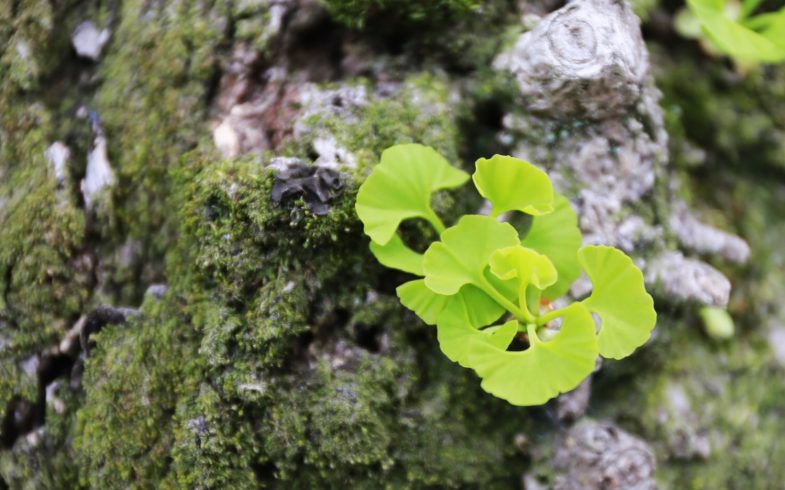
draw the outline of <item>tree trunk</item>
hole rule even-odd
[[[0,1],[0,271],[0,488],[556,488],[561,489],[778,488],[785,479],[782,408],[785,398],[784,253],[785,217],[785,67],[767,66],[743,74],[672,32],[673,6],[665,2],[578,0],[570,2],[354,0]],[[353,208],[357,189],[388,145],[424,142],[467,171],[480,156],[509,153],[544,167],[577,211],[586,242],[617,246],[635,258],[656,298],[659,322],[649,342],[628,359],[604,363],[581,387],[542,407],[517,408],[482,391],[477,377],[441,355],[434,330],[399,304],[394,289],[407,278],[376,263]],[[482,207],[480,197],[461,189],[437,195],[433,206],[448,221]],[[696,315],[706,305],[727,308],[737,322],[733,338],[721,338]],[[589,281],[578,281],[571,292],[577,298],[589,292]]]

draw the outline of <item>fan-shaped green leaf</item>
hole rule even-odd
[[[506,211],[517,210],[534,216],[550,213],[553,209],[553,188],[551,182],[546,173],[529,163],[511,156],[495,155],[490,159],[481,158],[476,161],[476,170],[473,176],[473,180],[480,194],[491,202],[493,206],[492,216],[497,216]]]
[[[573,389],[593,371],[598,351],[594,322],[588,310],[579,303],[574,303],[563,310],[563,319],[561,330],[549,341],[540,340],[532,324],[527,327],[530,345],[526,351],[511,352],[480,337],[472,337],[472,343],[468,349],[467,364],[483,378],[482,386],[486,391],[515,405],[526,406],[542,404],[561,393]]]
[[[628,256],[616,248],[605,246],[587,246],[578,251],[579,261],[594,286],[591,296],[582,302],[589,310],[600,316],[601,326],[598,338],[600,354],[605,357],[619,359],[627,356],[646,342],[656,322],[656,312],[653,305],[653,299],[645,290],[643,275]]]
[[[570,203],[564,196],[557,194],[554,200],[555,207],[552,213],[542,216],[535,217],[529,230],[522,242],[523,246],[533,249],[547,256],[556,267],[558,274],[558,280],[544,291],[543,295],[548,299],[553,300],[565,294],[569,289],[571,285],[580,275],[580,267],[577,257],[577,253],[582,243],[582,235],[578,226],[577,216]]]
[[[426,324],[435,325],[438,317],[444,309],[451,296],[441,295],[433,292],[425,286],[424,280],[420,279],[407,282],[397,287],[396,292],[402,304],[407,308],[415,312]]]
[[[455,308],[462,307],[466,312],[464,319],[469,326],[476,328],[490,324],[497,320],[505,310],[484,293],[472,285],[464,285],[457,294],[452,296],[441,295],[433,292],[425,286],[423,279],[406,282],[396,289],[399,299],[404,306],[413,311],[426,323],[434,325],[442,312],[448,305]]]
[[[476,324],[476,319],[471,318],[472,313],[470,307],[458,300],[451,300],[451,304],[440,315],[437,322],[437,337],[442,351],[448,358],[464,367],[470,367],[467,363],[467,358],[473,338],[480,338],[501,349],[505,349],[510,343],[518,328],[518,323],[515,319],[500,326],[480,330],[472,324]]]
[[[761,34],[767,39],[778,46],[781,50],[785,51],[785,8],[781,8],[778,12],[756,16],[760,20],[764,26],[761,31]]]
[[[391,147],[383,152],[379,163],[359,189],[356,202],[356,210],[364,226],[364,231],[376,243],[385,244],[390,240],[401,222],[405,219],[419,217],[435,223],[441,223],[430,206],[431,194],[436,191],[460,186],[468,180],[468,174],[452,166],[432,148],[417,144],[404,144]]]
[[[447,295],[454,295],[464,284],[474,284],[482,288],[487,282],[483,273],[488,264],[489,258],[497,249],[520,244],[516,230],[507,223],[501,223],[490,217],[475,215],[468,215],[461,218],[457,224],[442,233],[440,242],[432,243],[424,255],[423,267],[425,274],[425,283],[428,288],[437,293]]]
[[[422,267],[423,255],[416,252],[409,248],[401,239],[397,234],[393,234],[390,240],[384,246],[372,241],[370,242],[370,250],[382,265],[420,276],[424,275]]]
[[[777,63],[785,60],[785,49],[776,42],[728,17],[724,10],[724,2],[720,3],[713,0],[688,0],[688,5],[700,22],[704,32],[714,46],[724,53],[738,60],[756,62]]]
[[[745,18],[752,14],[752,13],[760,4],[763,0],[742,0],[742,8],[740,14],[740,18]],[[719,8],[722,8],[722,6],[725,2],[723,1],[713,0],[719,4]]]

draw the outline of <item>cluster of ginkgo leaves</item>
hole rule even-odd
[[[763,0],[688,0],[689,11],[684,11],[677,17],[676,28],[683,35],[690,37],[698,37],[702,33],[708,42],[710,47],[741,62],[752,63],[779,63],[785,61],[785,7],[773,12],[755,13]]]
[[[573,389],[594,370],[597,357],[624,358],[647,340],[657,319],[651,296],[645,290],[642,273],[624,253],[609,246],[583,246],[575,212],[566,198],[556,193],[546,173],[526,161],[499,155],[477,161],[473,181],[480,194],[492,203],[491,215],[465,215],[447,229],[430,204],[434,192],[463,185],[470,175],[452,166],[432,148],[416,144],[402,144],[384,150],[380,162],[359,189],[355,208],[370,239],[370,249],[382,264],[420,277],[400,285],[396,290],[402,304],[416,313],[427,324],[436,325],[441,350],[453,361],[478,373],[484,390],[515,405],[540,405],[562,392]],[[426,219],[441,236],[422,255],[406,245],[398,231],[402,221],[415,218]],[[590,297],[555,310],[550,303],[565,294],[583,269],[594,286]],[[524,237],[509,223],[500,221],[498,217],[514,210],[534,217]],[[599,329],[591,313],[600,319]]]

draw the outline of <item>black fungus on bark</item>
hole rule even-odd
[[[272,200],[277,203],[294,198],[302,197],[313,214],[321,216],[328,214],[329,210],[329,202],[340,195],[343,189],[343,181],[339,172],[334,169],[297,163],[291,165],[277,173],[275,183],[272,189]]]
[[[86,322],[80,333],[80,343],[85,354],[89,354],[90,350],[95,346],[95,341],[89,337],[98,332],[105,326],[111,324],[117,325],[125,323],[127,317],[137,313],[137,309],[127,308],[119,308],[107,306],[100,306],[87,315]]]

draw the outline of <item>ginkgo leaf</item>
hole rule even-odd
[[[780,49],[785,50],[785,7],[775,13],[772,13],[756,16],[764,27],[762,28],[761,33],[768,40],[777,45]]]
[[[423,255],[416,252],[408,247],[397,234],[393,234],[390,240],[384,246],[372,241],[370,242],[370,250],[382,265],[420,276],[424,275],[422,265]]]
[[[406,219],[419,217],[441,226],[441,222],[430,205],[432,193],[438,190],[457,187],[468,181],[468,174],[452,166],[432,148],[418,144],[403,144],[390,147],[383,152],[379,163],[359,189],[355,207],[358,215],[364,226],[364,231],[376,243],[385,244],[392,238],[400,223]]]
[[[742,0],[742,6],[741,11],[739,15],[740,18],[745,18],[752,14],[752,13],[760,4],[763,0]],[[723,4],[725,3],[724,0],[712,0],[716,3],[715,8],[722,8]]]
[[[550,213],[553,209],[553,200],[554,194],[552,184],[546,173],[528,162],[509,156],[495,155],[489,159],[481,158],[476,161],[476,170],[472,177],[476,187],[482,196],[490,201],[493,207],[492,215],[497,216],[507,211],[515,210],[536,216]]]
[[[490,257],[497,249],[519,244],[518,233],[509,223],[501,223],[490,217],[475,215],[468,215],[461,218],[458,223],[441,234],[441,241],[432,243],[424,255],[423,267],[425,275],[425,283],[428,288],[437,293],[447,295],[454,295],[464,284],[474,284],[482,289],[487,282],[483,273]]]
[[[449,305],[454,308],[463,308],[466,312],[463,319],[466,324],[475,328],[491,324],[499,318],[504,311],[504,309],[484,293],[472,285],[464,285],[456,295],[448,296],[438,294],[425,287],[424,280],[420,279],[404,283],[396,289],[397,295],[404,306],[413,311],[426,323],[432,325],[436,324],[440,314]]]
[[[503,349],[507,347],[518,330],[518,323],[515,319],[497,327],[492,327],[482,330],[472,325],[471,310],[467,305],[455,299],[440,315],[437,322],[437,337],[442,351],[448,358],[464,367],[470,367],[467,363],[467,357],[469,353],[469,348],[472,344],[472,339],[477,338],[483,339],[493,345]]]
[[[578,226],[577,216],[570,203],[564,196],[557,194],[554,200],[555,207],[552,213],[542,216],[535,217],[529,230],[521,244],[526,247],[533,249],[547,256],[555,266],[558,273],[558,279],[553,285],[543,291],[543,295],[548,299],[553,300],[565,294],[569,289],[571,285],[580,275],[580,267],[577,257],[577,253],[582,244],[582,235]]]
[[[718,2],[714,0],[688,0],[688,5],[700,22],[704,32],[714,46],[721,51],[739,60],[756,62],[777,63],[785,60],[785,49],[765,36],[728,17],[724,10],[725,2]]]
[[[484,276],[494,289],[503,295],[508,300],[513,302],[517,300],[519,288],[516,280],[505,280],[501,279],[490,271],[489,268],[484,271]]]
[[[405,307],[414,312],[426,323],[431,325],[435,325],[437,319],[452,296],[441,295],[433,292],[425,286],[424,280],[419,279],[407,282],[397,287],[396,292],[400,301]]]
[[[589,310],[600,316],[601,324],[598,338],[600,353],[603,357],[619,359],[627,356],[646,342],[656,322],[656,312],[653,305],[653,299],[646,291],[642,272],[634,264],[631,259],[618,249],[607,246],[587,246],[578,251],[579,261],[594,286],[591,295],[582,302]]]
[[[489,260],[490,270],[502,280],[516,279],[524,285],[532,284],[540,289],[544,289],[556,282],[558,272],[548,257],[528,248],[521,246],[514,246],[499,249],[491,255]]]
[[[514,352],[489,342],[481,337],[473,336],[468,350],[467,365],[475,370],[483,380],[481,385],[484,390],[515,405],[523,406],[540,405],[559,394],[573,389],[593,371],[598,351],[594,322],[588,310],[578,302],[563,309],[563,320],[560,331],[549,341],[539,339],[534,325],[528,325],[527,329],[530,345],[527,350]]]

